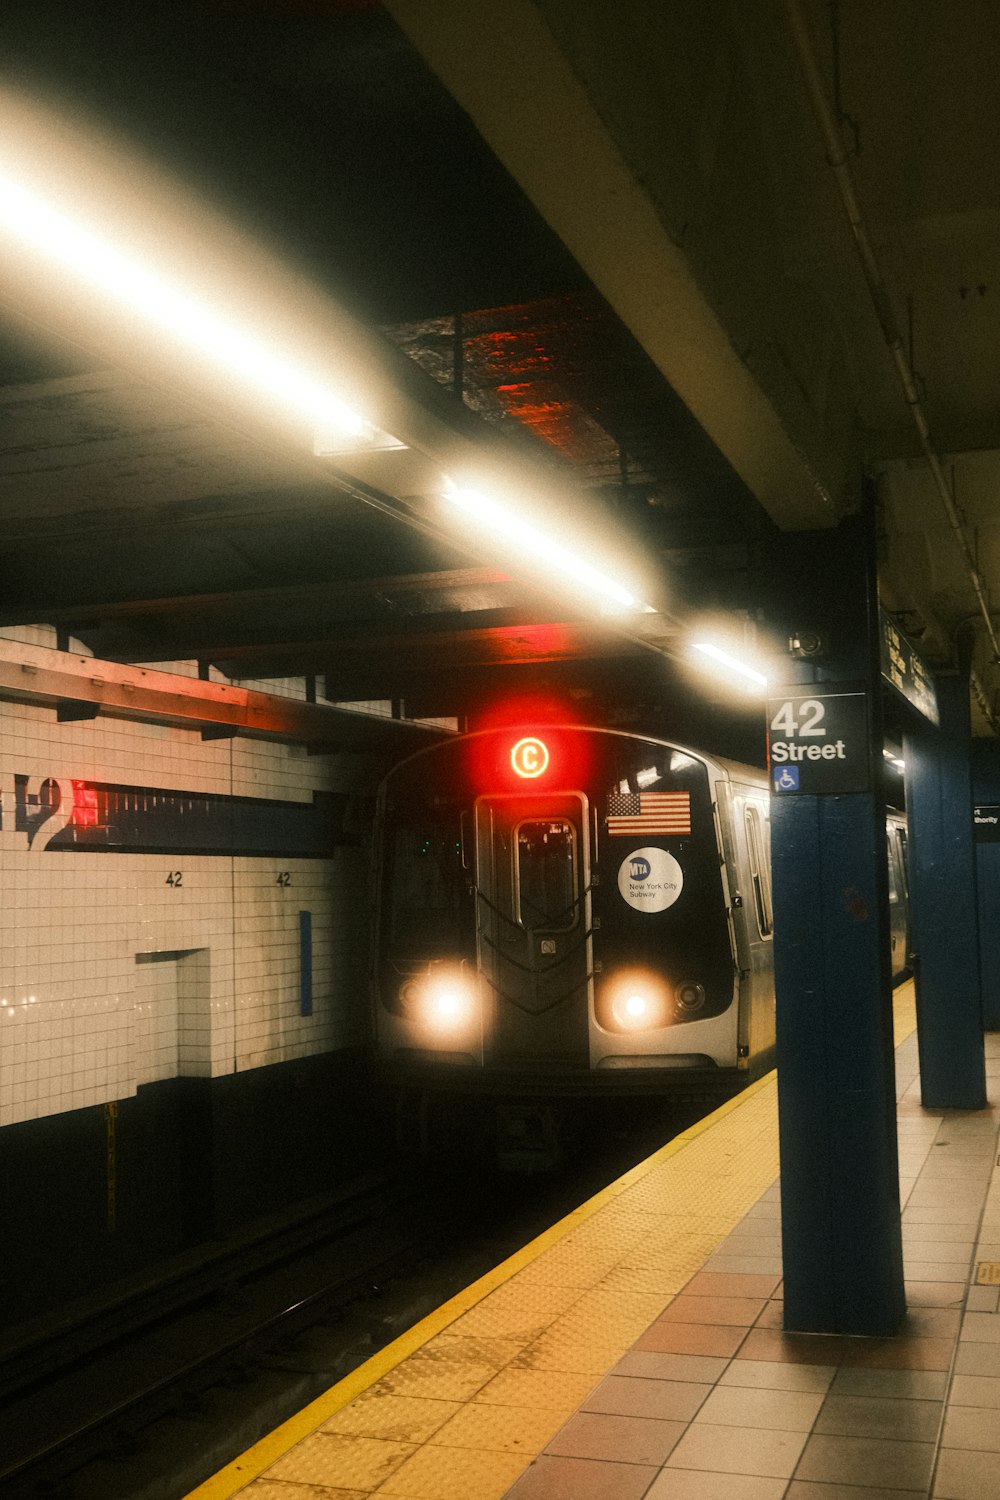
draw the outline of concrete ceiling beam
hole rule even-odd
[[[645,183],[637,179],[620,145],[533,0],[442,0],[431,7],[418,0],[388,0],[388,10],[472,119],[496,153],[777,524],[788,530],[833,525],[840,507],[789,434],[778,410],[755,378],[698,283],[694,268],[668,231]]]

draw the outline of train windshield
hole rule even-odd
[[[453,823],[438,823],[429,820],[398,824],[393,828],[390,852],[391,870],[387,886],[389,894],[389,941],[396,952],[429,953],[439,949],[453,949],[460,942],[462,906],[466,882],[462,865],[461,842]]]
[[[554,932],[568,930],[576,924],[576,840],[572,824],[564,819],[523,820],[518,826],[516,843],[518,920],[523,927]]]

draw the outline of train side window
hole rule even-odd
[[[907,830],[904,826],[897,825],[897,846],[899,858],[899,864],[903,895],[908,898],[909,888],[909,880]]]
[[[745,808],[745,824],[756,915],[759,932],[763,938],[773,933],[773,917],[771,900],[770,875],[766,840],[759,809],[748,802]]]
[[[575,832],[572,823],[561,819],[523,820],[516,828],[516,871],[517,917],[521,925],[531,930],[562,931],[571,929],[577,923],[577,853]]]
[[[887,848],[888,884],[888,897],[890,905],[898,904],[901,898],[900,885],[899,854],[891,826],[888,831]]]
[[[890,904],[897,904],[907,899],[908,894],[907,844],[905,827],[893,819],[887,819],[886,825]]]

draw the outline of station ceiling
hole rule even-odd
[[[129,5],[11,1],[0,19],[0,88],[19,143],[35,116],[66,149],[63,181],[124,234],[135,221],[152,262],[176,254],[254,317],[333,355],[404,447],[314,456],[310,439],[79,294],[72,281],[0,242],[0,628],[45,622],[106,660],[128,664],[196,660],[238,682],[306,675],[328,701],[401,700],[414,716],[476,715],[500,692],[569,694],[585,712],[625,722],[683,695],[686,727],[696,733],[697,695],[678,664],[690,622],[723,616],[748,650],[761,643],[768,551],[778,531],[830,526],[865,502],[877,506],[884,604],[941,670],[972,657],[977,729],[987,732],[1000,687],[987,617],[1000,588],[1000,370],[999,15],[990,0],[804,0],[660,0],[434,0]],[[560,536],[579,532],[595,555],[637,577],[657,614],[613,618],[555,585],[544,557],[519,558],[456,522],[438,496],[442,475],[460,470],[513,484]],[[809,87],[811,66],[833,121],[869,260],[858,254]]]

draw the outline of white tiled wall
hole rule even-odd
[[[357,757],[309,756],[303,748],[241,739],[206,741],[190,731],[105,719],[58,724],[54,710],[0,702],[0,788],[4,811],[0,831],[0,1126],[128,1096],[144,1083],[177,1073],[215,1076],[354,1044],[365,1037],[366,866],[362,850],[339,848],[329,860],[140,855],[47,850],[41,832],[32,848],[14,826],[14,775],[28,775],[32,790],[49,777],[311,802],[313,790],[353,790],[358,784]],[[313,913],[313,1015],[299,1015],[299,911]],[[166,960],[137,963],[136,954],[174,954]],[[166,884],[172,867],[183,870],[181,886]]]
[[[345,710],[381,717],[392,717],[393,704],[391,700],[361,700],[357,701],[335,701],[332,706]],[[458,720],[452,716],[441,717],[417,718],[413,722],[420,724],[452,731],[457,731],[459,727]],[[258,686],[267,691],[272,690],[270,684],[241,683],[241,686],[251,687]]]
[[[136,972],[133,1006],[134,1016],[134,1060],[136,1085],[180,1075],[179,1034],[180,1029],[178,967],[185,959],[173,959],[144,964]]]

